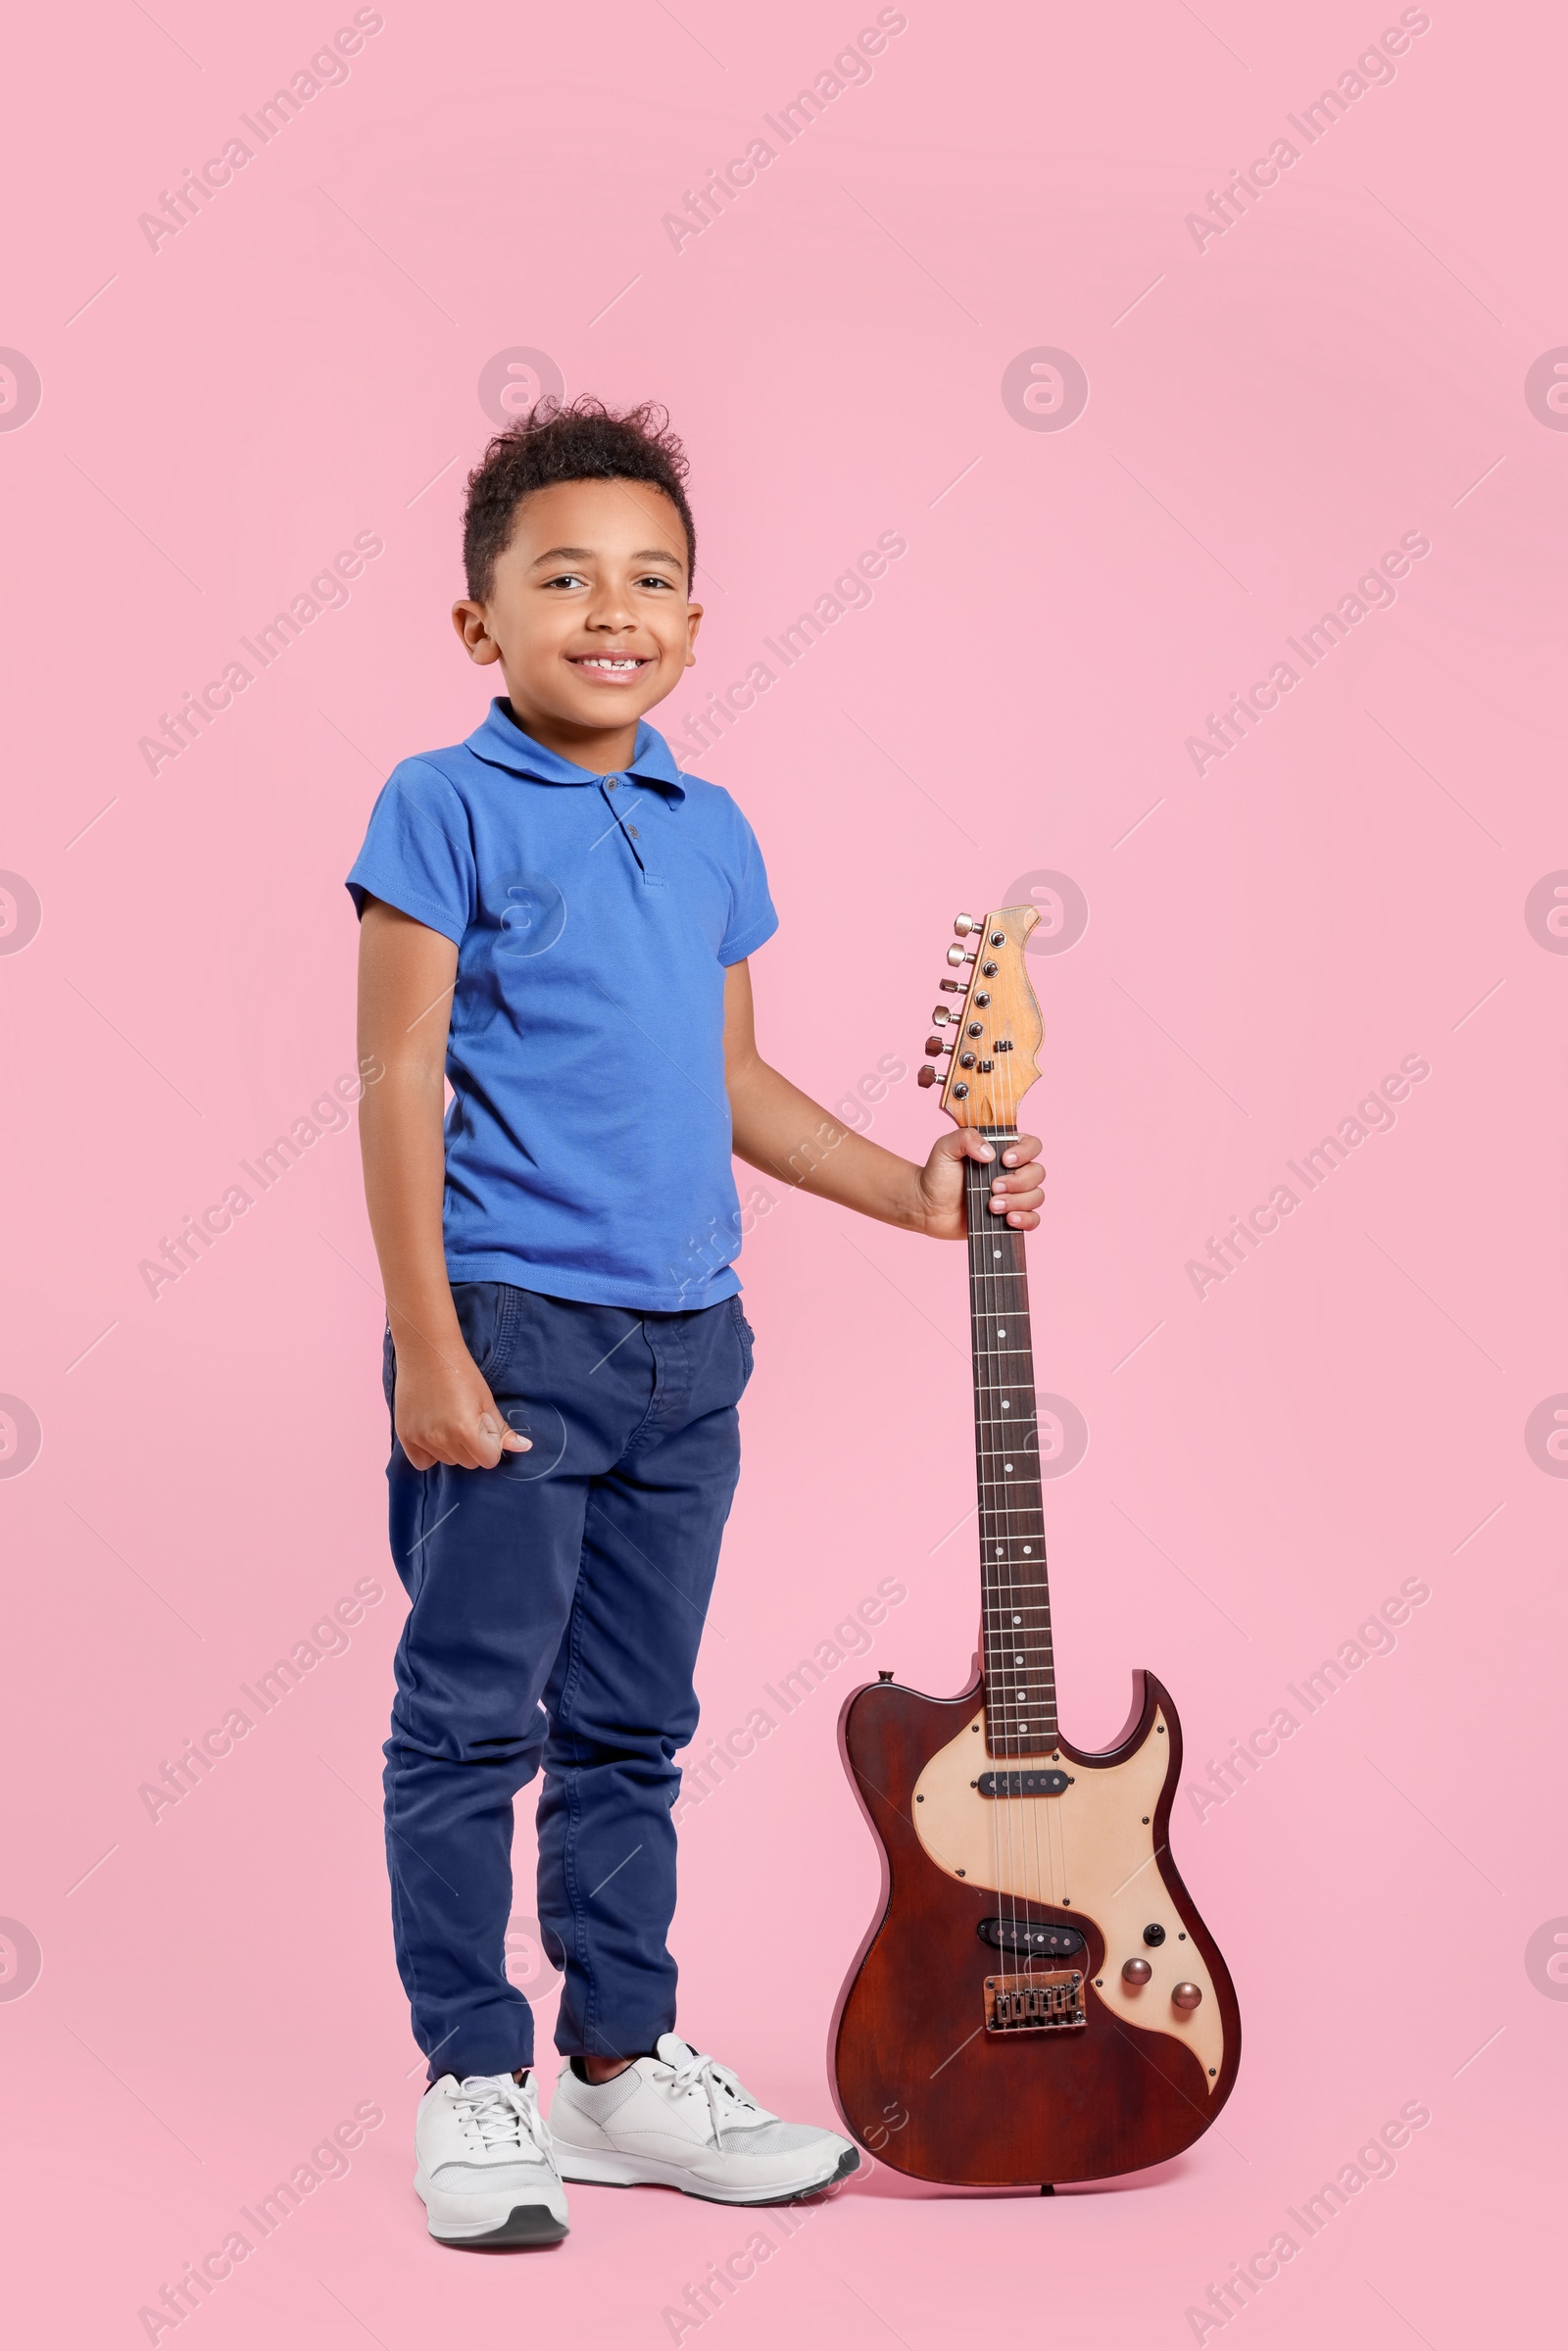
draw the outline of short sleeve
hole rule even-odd
[[[345,883],[361,916],[368,897],[380,900],[460,945],[476,911],[476,870],[467,813],[458,792],[432,767],[416,759],[400,763],[384,786],[371,812],[365,842]]]
[[[733,849],[729,875],[731,898],[730,919],[719,953],[719,962],[727,967],[740,961],[763,944],[778,929],[778,917],[770,897],[761,851],[748,820],[731,802],[733,820]]]

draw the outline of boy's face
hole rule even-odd
[[[473,661],[501,663],[513,711],[529,733],[582,764],[597,766],[596,752],[622,765],[639,717],[668,695],[690,663],[703,609],[688,601],[686,542],[678,512],[662,491],[643,482],[586,480],[554,485],[531,493],[518,502],[508,545],[496,562],[490,597],[455,604],[452,618]]]

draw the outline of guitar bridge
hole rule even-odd
[[[988,2032],[1003,2033],[1082,2027],[1085,2022],[1081,1973],[1061,1970],[985,1978],[985,2025]]]

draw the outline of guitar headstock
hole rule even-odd
[[[1030,906],[997,909],[979,921],[960,913],[953,926],[960,944],[948,949],[948,961],[957,974],[939,983],[948,1001],[932,1014],[938,1030],[926,1042],[927,1053],[951,1054],[945,1075],[931,1063],[919,1068],[918,1083],[923,1087],[942,1085],[941,1104],[960,1127],[1016,1130],[1020,1099],[1039,1076],[1036,1056],[1043,1035],[1040,1009],[1025,969],[1025,943],[1040,914]]]

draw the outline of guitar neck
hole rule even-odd
[[[982,1599],[982,1652],[988,1751],[997,1758],[1029,1757],[1053,1746],[1058,1733],[1038,1445],[1030,1315],[1023,1236],[988,1209],[993,1165],[965,1160]],[[989,1127],[981,1130],[1000,1155],[1013,1134]]]

